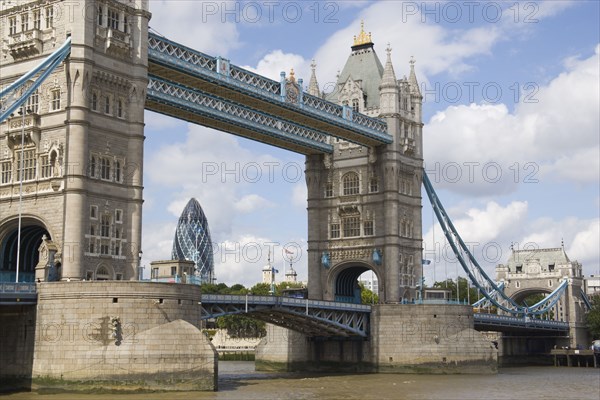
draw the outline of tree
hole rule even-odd
[[[457,288],[456,281],[451,279],[445,280],[447,281],[435,282],[433,286],[435,288],[446,289],[451,290],[451,299],[454,300],[458,299],[462,303],[469,301],[471,304],[476,302],[478,298],[478,291],[476,287],[471,287],[468,283],[466,278],[459,277],[458,292],[458,298],[457,295]],[[466,292],[468,287],[468,293]]]
[[[228,335],[233,338],[247,338],[264,337],[266,334],[265,322],[261,321],[242,315],[227,315],[216,319],[216,326],[221,329],[226,329]]]
[[[225,329],[230,337],[238,338],[262,337],[266,334],[265,323],[243,315],[229,315],[216,318],[215,323],[218,329]],[[250,290],[240,284],[235,284],[230,287],[223,283],[216,284],[208,283],[201,285],[202,294],[223,294],[242,295],[249,294]],[[265,284],[257,284],[252,288],[253,294],[268,294],[270,286]],[[262,285],[266,285],[266,293],[265,292],[265,287]]]
[[[598,295],[590,296],[590,301],[592,305],[591,310],[587,313],[586,317],[586,321],[588,326],[589,331],[593,339],[600,339],[600,295],[596,294]]]
[[[536,304],[541,301],[546,297],[546,294],[542,293],[536,293],[526,296],[519,304],[519,305],[527,307],[529,307]],[[546,319],[553,319],[554,317],[554,312],[550,310],[550,311],[544,313],[540,315],[539,314],[539,318]]]
[[[267,283],[256,283],[250,290],[249,294],[254,295],[261,295],[266,296],[270,295],[271,285]]]
[[[379,301],[378,295],[369,289],[365,287],[364,283],[360,282],[359,281],[359,285],[361,290],[361,303],[364,304],[377,304]]]

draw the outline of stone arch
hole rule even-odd
[[[535,294],[549,294],[553,291],[548,288],[536,287],[523,287],[523,284],[520,289],[514,292],[510,296],[516,303],[521,304],[524,299],[529,296]]]
[[[103,263],[100,263],[96,268],[94,276],[95,281],[96,280],[114,280],[114,272],[112,268],[108,265]]]
[[[39,254],[38,250],[42,242],[42,238],[45,234],[48,239],[52,239],[52,235],[49,231],[45,222],[36,217],[27,215],[21,218],[21,245],[18,252],[19,227],[18,218],[13,218],[0,224],[0,279],[3,281],[15,281],[16,277],[17,259],[17,253],[19,253],[19,281],[24,282],[33,282],[35,279],[35,268],[39,261]]]
[[[371,271],[376,275],[378,282],[378,295],[380,299],[384,297],[382,294],[384,285],[381,275],[376,267],[363,261],[347,261],[334,266],[328,274],[327,284],[330,289],[335,301],[354,303],[361,303],[360,290],[358,284],[358,279],[364,272]]]

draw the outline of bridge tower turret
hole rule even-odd
[[[568,284],[564,294],[552,311],[553,319],[568,322],[570,332],[568,345],[574,347],[578,345],[585,345],[589,340],[585,326],[585,306],[582,296],[582,290],[584,286],[582,267],[579,262],[570,260],[563,247],[553,248],[526,250],[514,250],[506,264],[501,264],[496,267],[496,280],[505,282],[504,293],[520,304],[529,295],[544,293],[548,294],[555,290],[563,280],[567,280]]]
[[[3,173],[0,183],[0,248],[10,248],[15,239],[19,209],[20,158],[25,160],[22,203],[22,242],[19,267],[23,278],[32,280],[38,259],[37,250],[44,234],[59,248],[55,259],[61,280],[104,279],[136,279],[137,256],[141,240],[143,135],[145,90],[147,85],[147,33],[150,16],[147,0],[106,0],[91,2],[33,1],[3,2],[0,17],[4,37],[9,38],[2,45],[0,85],[5,86],[27,72],[71,36],[71,55],[28,100],[27,107],[31,112],[24,118],[25,126],[21,127],[18,116],[9,119],[0,126],[0,161]],[[0,255],[0,267],[5,275],[12,274],[16,267],[16,253],[7,250]],[[48,276],[45,268],[35,270],[35,278],[44,281]],[[26,136],[23,149],[19,139],[23,129]]]
[[[391,57],[391,49],[388,45],[385,68],[377,55],[370,35],[361,25],[361,32],[355,37],[351,52],[332,92],[325,95],[326,99],[371,117],[385,118],[388,126],[388,133],[393,136],[393,143],[373,148],[368,148],[340,139],[331,139],[335,150],[332,155],[306,157],[306,175],[308,191],[309,298],[360,302],[357,279],[364,271],[373,270],[379,282],[379,296],[382,302],[395,303],[416,299],[416,288],[421,276],[422,246],[421,219],[422,139],[421,105],[422,97],[413,90],[409,79],[396,79]]]

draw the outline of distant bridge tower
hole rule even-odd
[[[417,286],[421,276],[422,249],[421,190],[423,160],[422,137],[422,99],[414,69],[414,61],[410,60],[410,77],[397,80],[391,60],[391,48],[386,48],[387,60],[385,66],[380,62],[369,34],[364,31],[361,24],[361,32],[354,40],[350,55],[331,93],[323,95],[326,99],[346,106],[346,112],[359,112],[372,117],[384,118],[388,125],[388,132],[395,139],[392,144],[369,148],[342,140],[333,140],[334,154],[308,156],[306,163],[306,178],[308,190],[308,216],[309,298],[319,299],[360,302],[357,279],[365,271],[372,270],[377,275],[380,299],[390,304],[415,299]],[[308,93],[319,95],[314,63]]]
[[[23,162],[22,236],[19,265],[22,280],[47,279],[47,267],[38,264],[38,249],[44,234],[58,247],[54,260],[58,266],[58,280],[135,279],[141,238],[144,105],[147,82],[147,33],[150,16],[147,0],[105,0],[92,2],[32,1],[2,2],[0,10],[2,37],[0,64],[0,85],[4,87],[27,72],[71,36],[72,44],[70,56],[29,99],[26,108],[32,112],[23,117],[17,114],[0,125],[0,268],[5,279],[15,275],[21,158]]]
[[[563,247],[555,248],[528,250],[513,250],[507,264],[501,264],[496,267],[496,278],[498,282],[505,281],[504,293],[520,304],[528,296],[541,293],[549,294],[560,284],[563,279],[568,279],[568,286],[562,298],[553,309],[554,319],[569,322],[570,328],[569,345],[584,344],[588,341],[584,318],[585,314],[585,306],[582,296],[582,290],[584,286],[584,281],[582,271],[582,265],[576,261],[571,261],[565,252]]]

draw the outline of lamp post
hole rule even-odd
[[[19,281],[20,260],[21,240],[22,216],[22,201],[23,183],[24,161],[24,138],[25,116],[25,109],[22,105],[21,108],[18,112],[22,117],[21,142],[21,151],[19,171],[19,190],[18,223],[17,247],[16,268],[16,273],[15,282],[18,283]]]
[[[143,280],[143,268],[141,264],[141,261],[143,253],[142,250],[139,250],[138,255],[138,280]]]

